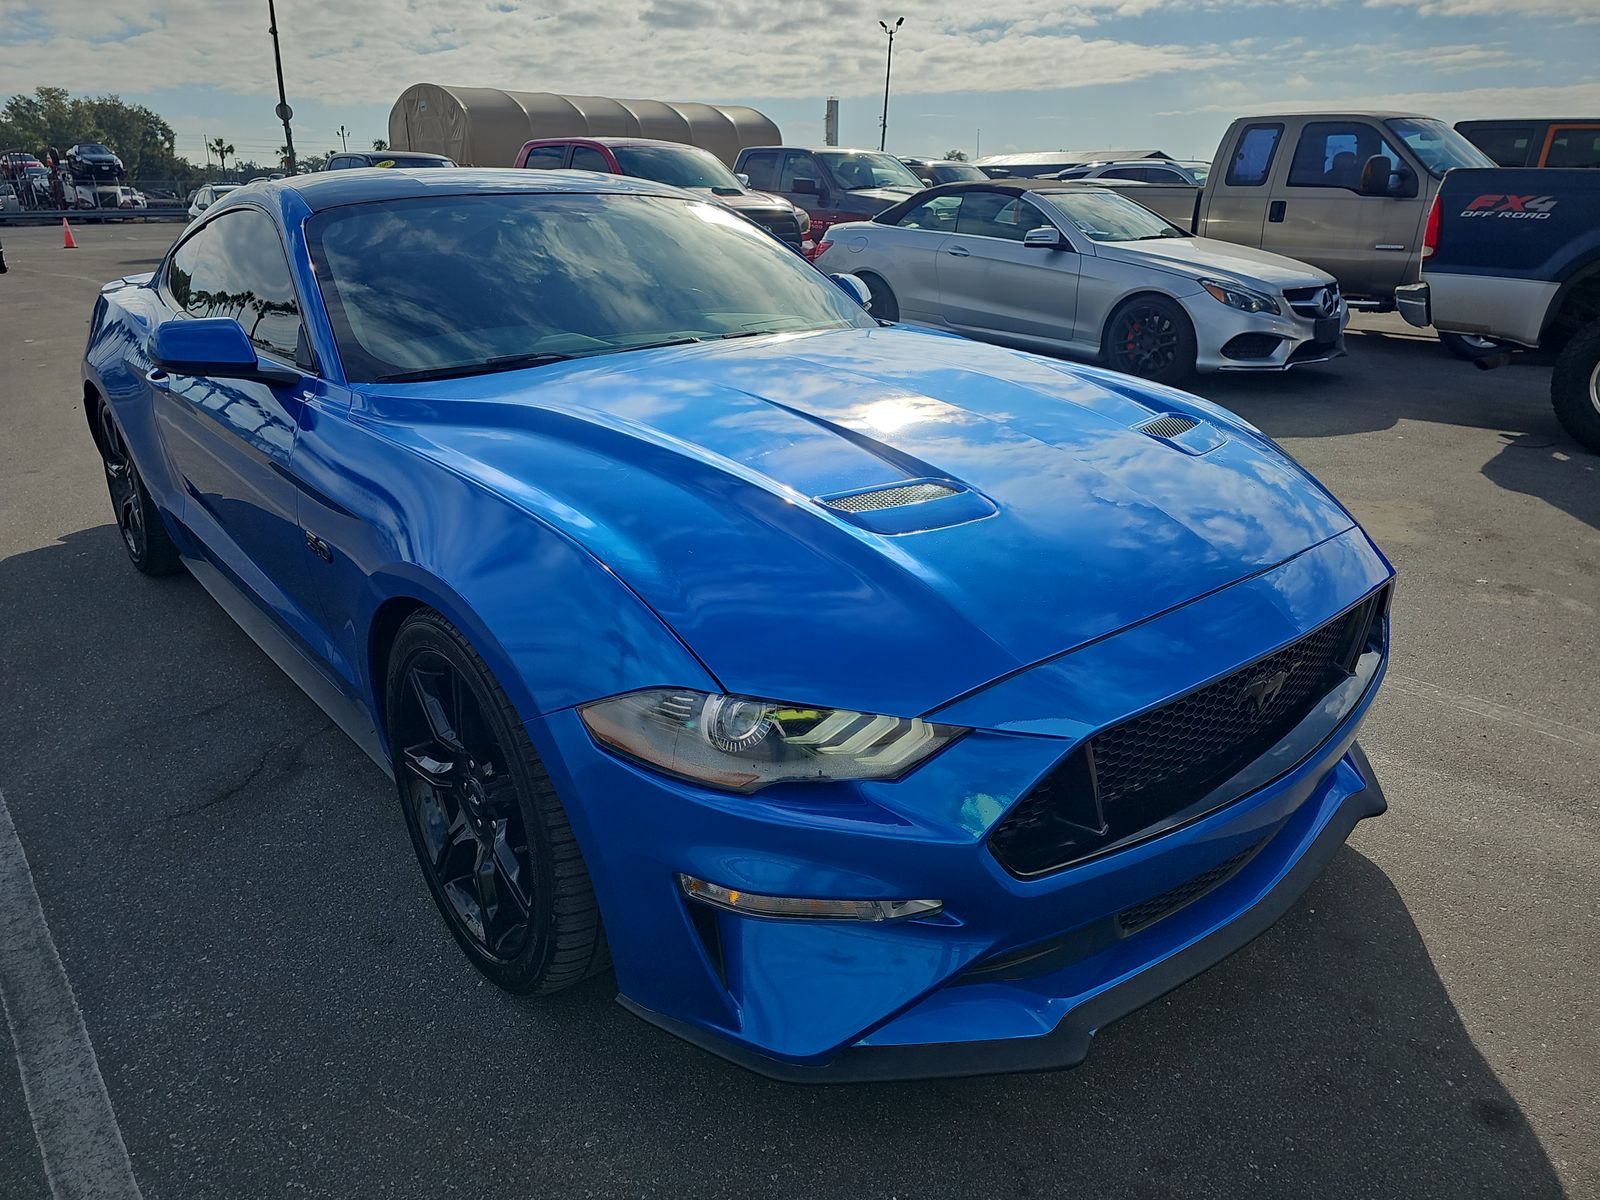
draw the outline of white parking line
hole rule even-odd
[[[0,996],[15,1051],[24,1095],[53,1200],[139,1200],[141,1195],[78,1004],[49,931],[26,857],[3,796],[0,792]]]

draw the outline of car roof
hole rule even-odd
[[[336,153],[333,157],[353,156],[367,158],[384,158],[400,156],[450,161],[448,156],[434,153],[391,148],[380,151],[371,150],[343,151]]]
[[[636,137],[575,135],[567,137],[556,137],[533,139],[524,145],[531,146],[544,145],[579,144],[599,145],[609,147],[627,147],[631,146],[646,147],[664,146],[691,149],[704,149],[684,142],[678,142],[666,139],[655,139]]]
[[[924,198],[934,194],[957,194],[969,191],[996,191],[1018,194],[1033,191],[1047,191],[1056,190],[1077,193],[1096,190],[1113,190],[1108,187],[1085,186],[1080,182],[1057,180],[1053,178],[1006,178],[979,180],[963,180],[939,185],[926,189],[912,198]],[[1086,181],[1089,185],[1096,185],[1098,181]]]
[[[763,145],[743,147],[739,153],[759,151],[798,151],[810,153],[857,153],[884,154],[889,157],[897,157],[885,151],[852,147],[834,146],[815,147],[800,145]]]
[[[508,168],[462,168],[454,170],[387,168],[360,168],[342,171],[320,172],[246,185],[235,194],[241,201],[252,196],[275,200],[292,193],[313,212],[344,205],[426,196],[510,193],[603,193],[683,196],[689,194],[667,185],[627,176],[604,176],[585,172],[531,171]]]

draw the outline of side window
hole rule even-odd
[[[1181,174],[1171,168],[1159,167],[1144,168],[1144,178],[1147,182],[1170,185],[1181,184],[1185,182]]]
[[[1225,177],[1227,186],[1261,186],[1267,182],[1283,128],[1281,124],[1247,126],[1241,133]]]
[[[1528,165],[1531,153],[1536,153],[1534,146],[1536,128],[1526,125],[1498,125],[1474,128],[1467,136],[1473,143],[1499,166],[1518,167]]]
[[[536,146],[529,151],[524,167],[530,169],[556,169],[562,166],[567,147],[563,145]]]
[[[1148,177],[1145,168],[1123,167],[1121,168],[1107,168],[1100,173],[1099,178],[1106,178],[1142,181]]]
[[[975,191],[964,194],[958,215],[955,233],[959,234],[991,237],[1020,242],[1029,230],[1049,225],[1049,221],[1021,197],[1002,193]]]
[[[948,194],[931,198],[907,212],[895,223],[898,227],[933,231],[943,233],[954,233],[962,198],[960,194]]]
[[[188,315],[195,318],[230,317],[238,320],[257,347],[287,362],[295,362],[300,335],[300,313],[287,262],[275,225],[267,215],[254,208],[242,208],[219,215],[179,246],[170,260],[165,287],[172,300]]]
[[[1600,167],[1600,126],[1585,127],[1561,127],[1557,126],[1550,141],[1544,165],[1550,167],[1589,168]]]
[[[825,185],[821,167],[806,153],[790,152],[785,157],[779,173],[777,191],[790,193],[794,192],[794,180],[799,179],[809,179],[815,181],[819,187]]]
[[[571,169],[591,171],[602,173],[613,173],[610,163],[602,153],[594,148],[583,146],[576,146],[573,150],[571,165]]]
[[[328,161],[327,166],[327,171],[339,170],[346,169],[349,165],[349,159],[345,156],[335,156]]]
[[[741,171],[749,177],[751,189],[761,191],[777,191],[778,162],[780,157],[777,152],[764,151],[749,154],[745,157]]]
[[[1373,126],[1360,123],[1332,122],[1314,122],[1306,125],[1295,148],[1287,182],[1292,187],[1342,188],[1354,191],[1359,189],[1362,170],[1368,159],[1375,155],[1388,156],[1394,170],[1399,170],[1404,160]]]

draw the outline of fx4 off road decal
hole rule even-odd
[[[1522,195],[1484,194],[1473,199],[1459,215],[1464,218],[1497,218],[1539,220],[1549,219],[1551,212],[1558,202],[1555,198],[1547,195]]]

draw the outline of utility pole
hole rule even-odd
[[[337,132],[341,139],[342,147],[344,151],[348,151],[348,129],[342,123]]]
[[[904,16],[898,18],[893,27],[880,20],[880,26],[888,36],[888,49],[886,61],[885,88],[883,110],[880,125],[880,152],[886,148],[887,115],[890,91],[890,79],[892,68],[892,57],[893,41],[896,33],[903,24]]]
[[[298,174],[295,151],[292,138],[291,121],[293,113],[287,102],[284,85],[274,0],[268,0],[269,14],[269,32],[272,38],[279,100],[275,112],[282,123],[284,131],[288,175]]]

